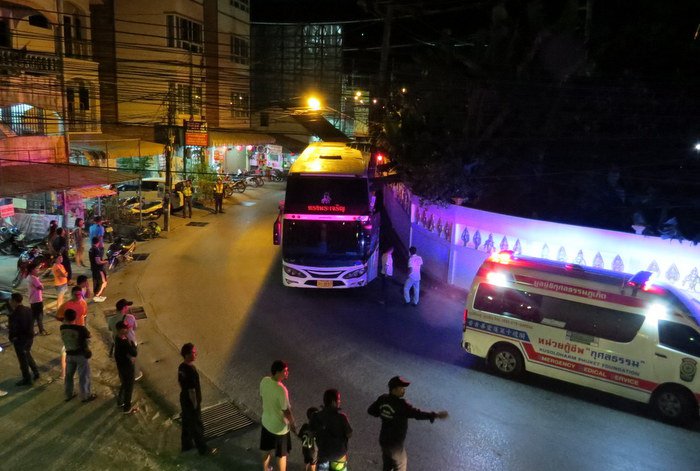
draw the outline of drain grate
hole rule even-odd
[[[149,257],[150,253],[136,253],[132,254],[132,260],[135,261],[141,261],[145,260]]]
[[[254,422],[232,403],[228,402],[223,402],[218,404],[202,409],[202,416],[204,427],[204,434],[206,439],[212,439],[234,431],[239,430],[254,424]]]
[[[147,317],[145,310],[142,306],[131,306],[131,314],[138,320],[142,319],[146,319]],[[108,309],[104,311],[105,318],[108,318],[117,315],[118,313],[116,309]]]
[[[207,225],[210,223],[206,222],[190,222],[185,225],[189,226],[202,227]]]

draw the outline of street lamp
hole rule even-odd
[[[319,111],[321,108],[321,103],[319,99],[313,96],[312,96],[307,99],[307,105],[310,110],[315,111]]]

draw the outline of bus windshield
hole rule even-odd
[[[369,255],[370,243],[369,235],[364,232],[361,223],[353,221],[303,220],[285,220],[283,231],[283,257],[285,261],[304,265],[327,266],[337,266],[346,265],[350,262],[365,262]]]

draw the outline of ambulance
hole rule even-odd
[[[700,399],[700,376],[696,373],[700,360],[700,301],[669,284],[653,282],[652,272],[642,271],[636,275],[517,255],[509,250],[490,256],[478,270],[468,296],[464,316],[462,346],[469,354],[486,359],[489,366],[504,377],[515,377],[526,371],[570,382],[648,404],[656,416],[667,422],[686,424],[697,419]]]

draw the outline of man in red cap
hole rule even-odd
[[[448,415],[447,411],[431,412],[426,412],[414,407],[404,399],[405,391],[410,382],[399,376],[394,376],[388,383],[389,393],[381,395],[367,410],[370,415],[381,418],[382,422],[379,440],[382,451],[383,471],[405,471],[407,466],[407,456],[404,446],[409,418],[420,420],[428,420],[432,423],[436,418],[445,419]]]

